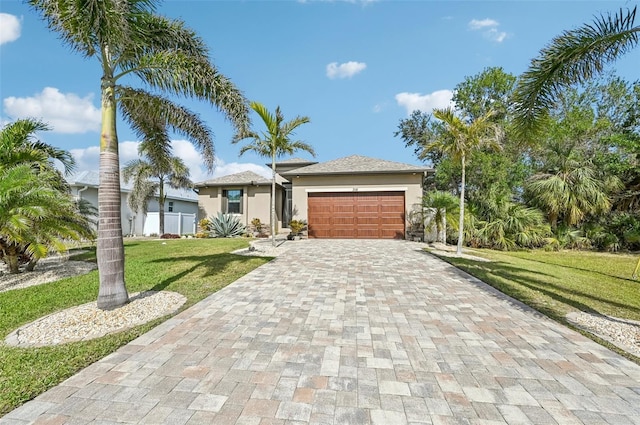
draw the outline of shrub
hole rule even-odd
[[[307,224],[303,221],[297,220],[291,220],[289,224],[289,227],[292,235],[297,235],[301,234]]]
[[[181,236],[177,234],[165,233],[160,236],[161,239],[180,239],[181,237]]]
[[[211,220],[207,218],[202,218],[198,223],[199,228],[204,232],[208,232],[211,231]]]
[[[197,238],[209,238],[210,235],[208,233],[200,232],[199,232],[195,234],[196,239]]]
[[[256,232],[261,233],[262,233],[262,230],[263,224],[259,218],[254,218],[251,222],[252,226],[254,227]]]
[[[235,237],[243,235],[247,229],[241,222],[239,218],[233,215],[227,214],[223,214],[219,212],[217,216],[210,219],[211,223],[211,232],[214,237]]]

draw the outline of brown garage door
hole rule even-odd
[[[308,193],[308,217],[309,237],[315,238],[376,239],[403,239],[405,230],[405,209],[404,192],[339,192],[335,193]]]

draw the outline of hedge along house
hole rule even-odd
[[[407,235],[409,212],[421,206],[424,175],[432,169],[384,160],[355,155],[321,163],[317,163],[299,159],[292,159],[276,163],[277,181],[277,196],[276,203],[278,226],[287,225],[291,219],[303,220],[308,223],[308,235],[312,238],[404,239]],[[253,173],[246,172],[198,183],[201,217],[215,215],[218,211],[239,214],[247,225],[256,216],[265,224],[269,223],[270,180]],[[244,209],[238,212],[236,206],[230,211],[228,207],[229,193],[234,199],[241,196]]]

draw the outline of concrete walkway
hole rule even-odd
[[[420,250],[421,244],[401,241],[334,241],[306,240],[275,259],[4,417],[1,424],[100,424],[123,423],[244,425],[361,424],[389,425],[418,424],[640,424],[640,367],[590,340],[526,308]]]

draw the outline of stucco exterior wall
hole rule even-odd
[[[208,187],[201,187],[199,190],[198,202],[199,210],[198,220],[215,216],[222,210],[222,196],[223,190],[238,189],[242,189],[243,193],[243,203],[242,214],[238,214],[243,224],[249,226],[254,218],[259,218],[264,225],[270,225],[270,200],[271,186],[267,185],[263,185],[255,186],[252,185],[248,186]],[[278,229],[282,229],[282,191],[277,189],[276,192],[276,207],[277,223]]]
[[[374,174],[370,175],[364,174],[345,175],[305,176],[292,176],[290,180],[293,185],[292,191],[293,207],[293,219],[308,220],[307,211],[307,193],[312,192],[378,191],[403,191],[405,195],[405,209],[407,218],[415,204],[420,204],[422,197],[422,187],[423,173],[395,174]]]

